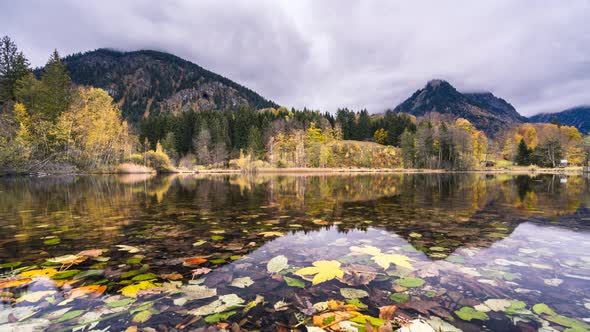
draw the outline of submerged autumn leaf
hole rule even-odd
[[[119,290],[124,296],[136,298],[139,291],[157,287],[158,286],[154,284],[150,281],[142,281],[136,284],[129,285]]]
[[[208,260],[201,257],[192,257],[190,258],[185,259],[183,265],[188,267],[192,267],[197,266],[206,262]]]
[[[382,253],[380,249],[373,246],[366,245],[362,247],[354,246],[350,248],[351,252],[355,253],[371,255],[374,262],[385,270],[389,268],[391,264],[409,269],[414,269],[410,263],[410,258],[404,255],[394,254],[386,254]]]
[[[52,268],[46,268],[44,269],[38,269],[26,271],[19,274],[19,276],[24,277],[51,277],[57,273],[59,272],[56,269]]]
[[[315,266],[300,269],[295,272],[296,275],[302,276],[311,275],[315,275],[312,280],[312,284],[314,285],[337,278],[342,278],[345,272],[339,267],[341,266],[340,262],[332,260],[329,261],[321,260],[311,263]]]
[[[33,281],[32,280],[31,278],[20,278],[16,279],[9,279],[0,281],[0,289],[10,288],[14,288],[23,286],[28,284]]]
[[[48,259],[47,260],[48,262],[53,263],[65,265],[69,265],[78,264],[84,262],[87,258],[87,256],[75,255],[65,255],[63,256],[56,257]]]
[[[91,295],[93,297],[97,297],[99,296],[106,291],[107,287],[106,285],[90,285],[88,286],[83,286],[75,288],[68,292],[67,295],[68,298],[73,299],[87,295]]]

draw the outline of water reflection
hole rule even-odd
[[[583,318],[588,316],[590,281],[588,179],[569,176],[565,182],[555,175],[523,176],[470,174],[286,176],[205,176],[183,175],[156,177],[149,175],[117,177],[61,177],[0,179],[0,264],[20,262],[18,274],[30,266],[47,267],[46,259],[96,248],[109,250],[67,269],[103,271],[96,275],[70,280],[75,275],[59,280],[41,278],[27,285],[3,289],[4,305],[0,315],[0,324],[12,322],[16,318],[45,327],[87,326],[93,316],[97,327],[121,330],[130,325],[151,326],[159,330],[174,327],[197,327],[215,323],[217,317],[191,322],[192,312],[208,317],[231,309],[204,314],[198,310],[221,296],[235,294],[243,305],[262,296],[266,300],[246,313],[239,311],[218,321],[240,322],[246,330],[294,326],[316,313],[307,305],[333,299],[344,301],[340,288],[360,288],[369,294],[362,297],[362,315],[379,317],[379,308],[399,301],[397,315],[404,318],[439,317],[464,330],[525,330],[551,326],[583,329]],[[361,269],[367,282],[331,280],[314,286],[295,272],[318,261],[338,261],[345,276]],[[71,288],[99,284],[109,287],[104,296],[83,296],[58,306]],[[109,303],[126,299],[120,289],[145,282],[153,286],[118,312]],[[410,259],[412,270],[392,263],[388,270],[377,264],[375,249],[382,255],[400,255]],[[455,313],[465,307],[483,310],[488,319],[464,321]],[[278,256],[287,257],[289,266],[274,274],[268,273],[268,260]],[[151,317],[144,322],[132,321],[145,303],[150,303]],[[52,317],[64,307],[81,315],[60,322]],[[405,287],[395,283],[408,277],[425,281],[420,287]],[[54,291],[34,302],[18,300],[25,294]],[[533,305],[543,303],[557,316],[534,312]],[[186,267],[187,257],[205,258],[206,263]],[[215,289],[215,295],[199,298],[194,289]],[[240,288],[231,283],[248,279],[248,287]],[[520,300],[526,307],[508,309]],[[3,269],[5,278],[11,275],[9,264]],[[285,302],[285,310],[276,310],[279,301]],[[285,283],[293,278],[301,288]]]

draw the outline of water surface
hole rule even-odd
[[[203,329],[214,326],[236,330],[304,330],[319,326],[327,330],[365,330],[366,325],[382,326],[391,315],[380,316],[380,308],[396,305],[393,326],[419,318],[439,331],[564,331],[585,331],[590,323],[590,223],[588,178],[577,176],[539,175],[535,177],[475,174],[280,176],[91,176],[0,179],[0,288],[1,295],[0,330],[102,330],[121,331],[131,326],[159,330]]]

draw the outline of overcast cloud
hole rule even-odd
[[[36,67],[44,64],[53,48],[57,48],[63,55],[105,47],[123,50],[153,49],[172,53],[232,79],[285,106],[314,108],[334,112],[338,107],[367,108],[371,113],[394,107],[432,78],[446,79],[461,91],[490,91],[512,103],[522,115],[548,111],[556,111],[582,104],[590,104],[590,0],[548,1],[499,1],[346,1],[342,0],[276,1],[191,1],[187,0],[147,1],[18,1],[0,0],[0,35],[9,34]]]

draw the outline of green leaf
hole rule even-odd
[[[533,311],[534,312],[539,315],[543,314],[552,315],[556,315],[556,313],[544,303],[537,303],[539,304],[535,304],[532,309]]]
[[[403,287],[409,288],[413,288],[422,286],[425,282],[423,279],[412,277],[405,277],[407,278],[396,279],[395,283]]]
[[[134,281],[140,281],[157,279],[158,278],[156,274],[152,273],[144,273],[146,274],[141,274],[136,276],[131,279]]]
[[[367,305],[363,303],[358,299],[347,299],[344,301],[348,304],[356,306],[359,310],[363,310],[368,309],[368,305]]]
[[[410,298],[411,297],[407,294],[403,293],[395,293],[389,296],[389,298],[393,301],[397,303],[403,303],[407,302]]]
[[[131,304],[135,302],[135,300],[130,298],[126,298],[128,299],[124,299],[111,302],[108,302],[107,305],[108,306],[112,308],[116,308],[126,306]]]
[[[57,280],[67,279],[76,275],[81,272],[79,271],[81,270],[65,270],[67,271],[62,271],[57,273],[52,276],[52,279]]]
[[[152,313],[148,310],[144,310],[139,312],[133,316],[132,321],[136,323],[144,323],[148,321],[152,316]]]
[[[137,275],[141,273],[139,270],[131,270],[126,272],[121,275],[121,279],[126,279]]]
[[[211,235],[211,240],[215,241],[219,241],[224,239],[225,237],[221,235],[213,235],[212,237]]]
[[[305,288],[305,282],[301,280],[296,278],[293,278],[286,276],[285,275],[284,279],[287,285],[291,287]]]
[[[135,257],[127,259],[126,263],[129,264],[140,264],[143,259],[144,258],[138,257]]]
[[[461,319],[466,321],[470,321],[474,319],[484,321],[489,319],[489,317],[486,313],[478,311],[471,307],[463,307],[459,310],[454,313]]]
[[[230,311],[228,312],[218,313],[205,317],[204,321],[210,324],[215,323],[217,323],[221,321],[226,320],[233,315],[236,314],[236,311]]]
[[[86,311],[82,310],[75,310],[73,311],[69,311],[67,312],[58,319],[54,321],[54,323],[58,323],[75,318],[81,315]]]
[[[104,270],[100,269],[92,269],[94,270],[89,270],[81,272],[75,275],[73,279],[78,280],[78,279],[82,279],[93,276],[101,276],[104,272]]]
[[[4,269],[7,268],[15,268],[21,265],[23,263],[21,262],[10,262],[6,263],[0,264],[0,268]]]
[[[49,239],[42,242],[46,245],[56,245],[60,243],[62,241],[58,238],[51,238],[53,239]]]

